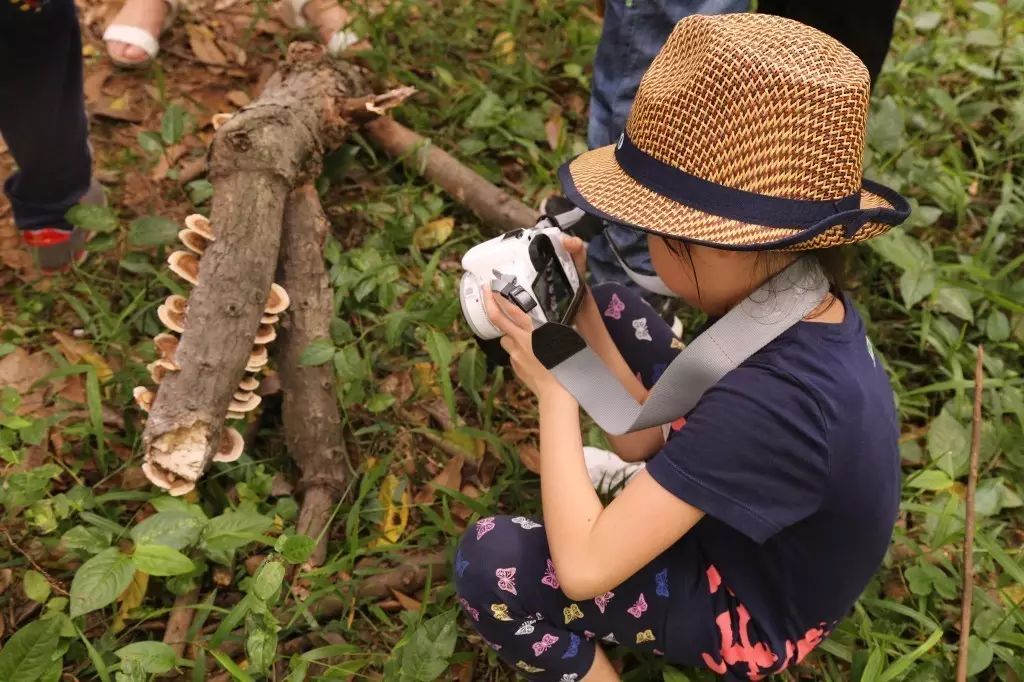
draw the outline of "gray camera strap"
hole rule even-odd
[[[616,435],[671,423],[690,412],[705,392],[732,370],[806,316],[818,306],[828,292],[829,284],[817,263],[809,258],[801,258],[760,287],[716,322],[679,353],[652,388],[643,404],[637,402],[616,377],[573,329],[567,326],[551,323],[540,326],[533,334],[534,353],[605,432]]]

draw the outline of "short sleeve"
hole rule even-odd
[[[810,390],[790,375],[770,367],[742,365],[707,391],[687,417],[685,424],[647,464],[647,471],[659,484],[679,498],[732,527],[760,544],[780,531],[814,513],[821,504],[829,472],[829,450],[827,430],[819,404]]]

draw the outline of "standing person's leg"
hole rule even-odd
[[[759,0],[758,12],[787,17],[816,28],[832,36],[845,45],[863,61],[868,69],[873,86],[882,67],[892,39],[895,18],[902,0],[870,0],[866,2],[821,2],[817,0]]]
[[[718,14],[748,11],[750,0],[607,0],[605,4],[604,26],[595,58],[588,131],[588,145],[592,148],[612,144],[622,132],[641,78],[679,20],[692,14]],[[645,235],[637,231],[611,226],[604,234],[594,237],[588,248],[588,268],[594,282],[617,281],[649,297],[648,293],[635,286],[622,270],[607,240],[613,240],[616,249],[630,268],[643,273],[652,273]]]
[[[0,2],[0,131],[19,169],[4,184],[4,190],[12,205],[15,223],[27,245],[38,250],[43,269],[60,267],[68,263],[75,251],[82,248],[82,241],[65,221],[64,213],[90,191],[91,164],[82,86],[81,39],[73,0],[51,0],[40,6],[26,10],[10,2]]]

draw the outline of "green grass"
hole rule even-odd
[[[140,415],[131,404],[131,387],[145,382],[158,301],[178,287],[161,265],[173,226],[120,205],[116,214],[82,218],[99,232],[90,266],[42,291],[9,285],[0,292],[0,357],[27,350],[47,360],[40,387],[0,392],[0,457],[5,463],[0,569],[11,569],[11,586],[0,572],[0,609],[6,628],[0,670],[33,642],[43,653],[34,667],[23,662],[10,680],[55,680],[60,669],[82,680],[144,680],[177,664],[185,679],[204,680],[206,667],[238,680],[261,679],[276,660],[279,670],[268,679],[420,679],[508,680],[513,675],[459,623],[446,571],[434,576],[417,598],[422,608],[399,611],[377,599],[347,600],[338,618],[319,620],[282,589],[286,565],[302,564],[309,542],[293,534],[298,501],[286,485],[297,475],[281,440],[277,401],[270,398],[257,437],[241,461],[211,468],[190,502],[173,501],[138,483]],[[1024,473],[1024,254],[1024,3],[907,1],[900,13],[890,58],[874,92],[867,174],[902,191],[916,207],[907,226],[858,253],[855,297],[893,380],[903,426],[904,496],[892,549],[858,605],[817,652],[779,679],[952,680],[959,626],[964,503],[975,347],[986,344],[986,383],[979,486],[971,670],[981,680],[1024,679],[1024,632],[1021,497]],[[515,457],[519,446],[535,442],[535,413],[526,393],[501,373],[487,374],[461,320],[455,292],[460,254],[483,237],[481,227],[449,198],[378,154],[358,136],[330,157],[319,185],[336,231],[326,253],[336,297],[331,336],[315,349],[315,360],[335,367],[349,444],[362,463],[349,497],[336,509],[326,565],[289,579],[318,600],[366,579],[382,561],[416,550],[447,549],[476,513],[537,510],[539,488]],[[600,32],[586,1],[540,0],[500,3],[393,2],[362,29],[377,48],[365,58],[380,87],[415,85],[420,93],[396,112],[398,118],[530,204],[557,188],[553,172],[566,157],[583,149],[590,61]],[[166,72],[168,108],[135,145],[104,157],[124,175],[146,171],[164,146],[189,138],[192,118],[174,104],[173,71]],[[199,588],[193,633],[198,646],[177,662],[155,642],[175,596]],[[626,656],[626,680],[708,679],[706,672],[664,670],[658,661]],[[460,488],[417,497],[452,457],[435,440],[466,453]],[[208,187],[202,179],[182,188],[168,181],[163,200],[178,216],[208,201]],[[413,244],[417,229],[445,215],[455,218],[454,234],[438,248],[421,252]],[[62,352],[51,333],[76,330],[96,355]],[[383,539],[387,513],[410,502],[407,522]],[[142,600],[123,590],[139,570],[152,574]],[[275,645],[312,632],[302,653],[275,653]],[[46,408],[20,418],[17,405],[42,399]],[[516,43],[507,60],[501,49],[506,31]],[[226,656],[220,645],[244,642],[249,646]]]

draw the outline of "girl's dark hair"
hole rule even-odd
[[[824,310],[818,312],[815,316],[823,314],[833,305],[848,282],[850,251],[847,247],[833,247],[802,252],[815,258],[830,283],[830,291],[835,297]],[[784,267],[793,257],[793,253],[774,251],[760,251],[754,266],[759,270],[760,279],[764,280]],[[698,300],[700,299],[700,287],[688,242],[680,240],[662,238],[669,250],[681,259],[685,259],[689,264],[696,284]]]

